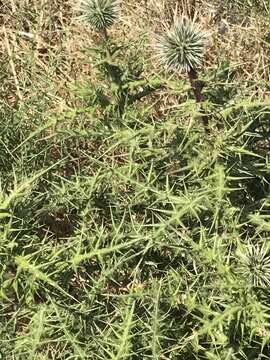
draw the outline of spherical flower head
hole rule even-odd
[[[201,30],[199,26],[193,22],[190,21],[185,18],[182,18],[174,24],[172,28],[164,35],[158,37],[157,46],[157,52],[161,62],[169,69],[177,71],[184,70],[188,72],[193,69],[194,70],[202,64],[204,52],[204,48],[207,36],[205,32]]]
[[[80,9],[82,14],[79,18],[83,21],[87,23],[98,31],[102,30],[107,29],[112,26],[119,16],[120,8],[119,0],[81,0]]]
[[[238,258],[238,260],[240,263],[238,270],[244,277],[248,279],[253,286],[257,287],[261,287],[270,286],[270,254],[265,246],[255,245],[249,244],[246,249],[242,250]]]

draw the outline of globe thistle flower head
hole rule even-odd
[[[247,278],[254,287],[263,287],[270,286],[270,255],[268,251],[265,246],[255,245],[249,244],[245,250],[240,253],[238,259],[240,263],[238,270],[245,278]]]
[[[80,6],[80,10],[83,14],[78,18],[87,23],[98,31],[107,29],[112,26],[119,16],[120,11],[120,7],[119,0],[81,0]]]
[[[162,63],[169,69],[177,71],[184,70],[188,72],[193,69],[194,70],[202,64],[204,52],[204,48],[207,36],[205,32],[201,30],[199,26],[183,17],[181,20],[177,21],[169,31],[165,35],[158,37],[157,46],[157,53]]]

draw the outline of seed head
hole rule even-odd
[[[202,64],[204,49],[206,38],[206,33],[201,30],[199,26],[185,18],[182,18],[174,24],[172,28],[164,35],[157,38],[157,52],[161,62],[169,69],[179,71],[183,70],[188,71],[195,69]]]
[[[119,0],[81,0],[80,9],[83,15],[79,16],[80,21],[81,20],[88,23],[90,26],[94,27],[98,31],[102,30],[107,29],[112,26],[119,16],[120,9]]]
[[[252,285],[256,287],[260,286],[261,287],[270,286],[270,255],[268,251],[265,246],[255,245],[249,244],[244,251],[241,252],[238,259],[240,264],[238,270],[243,276],[249,279]]]

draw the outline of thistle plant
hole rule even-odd
[[[246,277],[251,282],[252,286],[259,287],[264,287],[270,285],[270,254],[265,246],[255,245],[249,244],[244,251],[240,251],[238,259],[240,264],[238,270],[238,272],[242,274],[242,276]]]
[[[160,59],[161,63],[163,63],[167,69],[178,72],[183,71],[187,72],[191,86],[193,90],[195,97],[197,103],[202,103],[204,99],[201,86],[198,80],[197,70],[202,65],[204,53],[204,48],[206,40],[206,34],[202,31],[198,25],[184,18],[182,18],[174,24],[172,28],[164,35],[157,38],[157,53]],[[204,115],[202,118],[204,126],[208,127],[208,118]]]
[[[112,26],[119,17],[120,13],[120,5],[119,0],[81,0],[79,8],[81,14],[78,18],[79,20],[84,22],[89,25],[102,35],[104,41],[92,50],[96,56],[97,65],[98,69],[102,72],[113,86],[114,88],[116,84],[116,91],[118,94],[121,90],[121,71],[119,67],[115,62],[116,50],[118,47],[113,44],[109,39],[107,30]],[[102,98],[108,98],[103,94],[97,94],[97,99],[102,95]]]
[[[80,9],[82,13],[79,19],[87,23],[96,30],[104,34],[106,40],[108,37],[107,33],[107,29],[111,27],[118,18],[120,11],[119,0],[81,0]]]
[[[89,25],[97,31],[103,36],[103,41],[99,44],[91,51],[95,58],[97,68],[103,81],[104,80],[110,85],[105,87],[100,86],[96,92],[95,100],[107,106],[117,110],[118,114],[122,117],[126,105],[130,105],[146,96],[156,90],[163,86],[154,79],[153,84],[147,79],[142,79],[141,75],[143,71],[143,67],[137,56],[131,56],[128,48],[131,48],[130,44],[125,45],[118,42],[116,43],[109,38],[107,30],[117,21],[120,15],[120,0],[81,0],[79,8],[81,15],[77,18]]]

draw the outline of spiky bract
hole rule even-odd
[[[79,18],[83,21],[87,22],[91,26],[98,30],[102,30],[107,29],[112,26],[119,16],[120,9],[119,0],[82,0],[80,5],[80,9],[82,14]]]
[[[171,29],[164,35],[158,37],[157,46],[157,52],[162,63],[169,69],[178,71],[182,70],[189,71],[196,68],[202,64],[206,37],[206,33],[200,29],[198,25],[184,18],[175,23]]]

